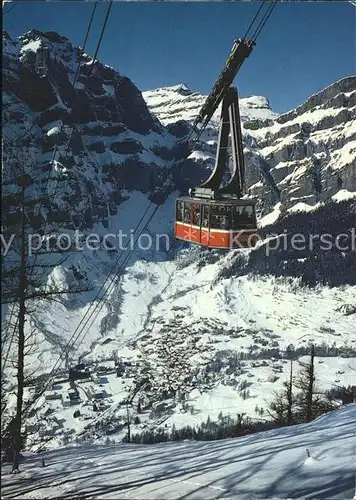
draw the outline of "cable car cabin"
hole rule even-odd
[[[239,199],[217,200],[193,198],[189,197],[181,197],[176,200],[175,237],[179,239],[211,248],[223,248],[230,249],[254,247],[258,240],[255,207],[256,201]]]

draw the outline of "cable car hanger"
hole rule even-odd
[[[252,51],[257,38],[279,0],[274,0],[269,6],[256,27],[251,38],[246,40],[247,35],[254,24],[266,1],[264,0],[249,27],[244,38],[235,40],[228,59],[213,88],[204,103],[193,124],[193,128],[187,139],[188,143],[190,138],[195,133],[195,144],[220,104],[222,103],[216,158],[214,168],[209,178],[198,187],[189,189],[189,197],[179,197],[176,201],[175,237],[179,239],[211,248],[243,248],[255,246],[258,239],[255,207],[257,200],[242,198],[245,194],[245,169],[238,95],[237,88],[231,85],[242,64]],[[229,161],[228,146],[229,134],[231,134],[232,160],[232,170],[230,179],[225,185],[221,185]],[[270,175],[269,182],[274,184]]]

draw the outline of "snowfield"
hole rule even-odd
[[[243,500],[260,499],[353,499],[355,494],[356,404],[351,404],[307,424],[283,428],[242,437],[211,442],[174,442],[151,445],[84,446],[63,448],[40,455],[29,455],[19,475],[10,475],[10,465],[4,466],[2,472],[2,498],[39,499],[43,498],[120,499],[204,499],[227,498]],[[40,467],[42,456],[46,464],[45,468]]]

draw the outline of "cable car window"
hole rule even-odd
[[[233,222],[233,229],[253,227],[255,224],[254,210],[252,206],[248,205],[246,206],[243,205],[234,207]]]
[[[214,205],[212,207],[211,224],[211,228],[216,229],[222,229],[229,230],[231,225],[231,207],[224,205]]]
[[[183,222],[187,224],[190,224],[190,212],[191,212],[190,208],[190,204],[189,202],[185,202],[184,205],[184,213]]]
[[[209,216],[210,206],[208,205],[202,205],[202,227],[208,228],[209,226]]]
[[[229,210],[232,208],[227,205],[212,205],[211,209],[212,215],[219,216],[217,215],[226,216],[229,214]]]
[[[178,222],[182,222],[183,220],[183,201],[179,200],[176,203],[176,219]]]
[[[200,209],[201,205],[198,203],[193,203],[191,204],[192,212],[192,224],[195,225],[200,226]]]

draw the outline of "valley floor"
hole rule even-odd
[[[122,499],[195,499],[232,498],[241,500],[301,498],[306,499],[353,499],[355,494],[356,404],[351,404],[317,419],[312,423],[274,430],[239,438],[210,442],[193,442],[189,441],[151,445],[82,446],[57,449],[43,454],[47,467],[41,468],[41,455],[30,455],[21,466],[21,474],[10,475],[11,465],[2,466],[2,498],[53,498]],[[308,459],[307,448],[311,454]]]

